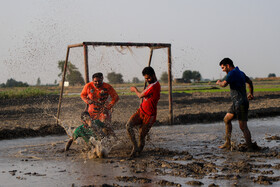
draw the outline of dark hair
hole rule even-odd
[[[221,66],[222,65],[227,65],[227,64],[231,66],[232,67],[234,67],[233,61],[229,58],[224,58],[220,63],[219,65]]]
[[[155,72],[153,68],[151,67],[145,67],[142,72],[142,73],[143,76],[147,75],[151,76],[155,75]]]
[[[85,120],[85,117],[89,116],[90,118],[90,116],[89,112],[85,111],[81,113],[81,120]]]
[[[95,77],[99,78],[103,78],[103,74],[100,72],[98,72],[92,75],[92,79],[97,78]]]

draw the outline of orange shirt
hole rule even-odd
[[[91,116],[96,115],[101,112],[103,108],[107,108],[109,111],[112,107],[119,99],[118,95],[112,86],[104,82],[100,88],[96,88],[93,83],[94,82],[90,82],[85,85],[81,93],[81,97],[83,101],[89,105],[88,112],[89,112]],[[109,105],[107,101],[109,96],[112,98],[111,103],[110,101]],[[88,100],[92,100],[93,102],[93,104],[89,104],[88,101]]]
[[[157,113],[157,105],[158,101],[160,98],[160,93],[161,87],[158,81],[154,82],[156,83],[149,84],[149,85],[144,91],[145,94],[143,98],[143,101],[140,106],[140,110],[146,114],[151,116],[155,116]]]

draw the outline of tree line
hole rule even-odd
[[[7,80],[6,83],[4,83],[0,84],[0,87],[4,87],[2,88],[9,87],[26,87],[30,86],[25,82],[24,84],[22,81],[16,81],[15,79],[11,78]]]
[[[68,62],[67,70],[65,78],[65,81],[68,81],[70,86],[77,85],[82,85],[86,84],[81,74],[76,66],[70,62]],[[176,79],[180,82],[188,83],[193,82],[200,82],[202,78],[201,74],[197,71],[185,70],[182,75],[182,78]],[[108,82],[112,84],[120,84],[124,83],[123,76],[121,73],[111,72],[107,74],[107,76]],[[16,81],[15,79],[11,78],[7,80],[6,84],[4,83],[0,84],[0,87],[28,87],[29,85],[20,81]],[[58,75],[58,77],[62,78],[62,73],[63,75],[65,61],[58,61],[58,66],[57,66],[60,71]],[[161,75],[159,80],[164,83],[168,83],[168,74],[165,70]],[[132,79],[132,83],[139,83],[141,82],[138,77],[133,77]],[[36,83],[37,87],[41,85],[41,80],[42,79],[38,78]],[[267,76],[270,77],[276,77],[276,73],[271,73]],[[56,86],[57,82],[55,79],[55,84]]]

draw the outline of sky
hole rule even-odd
[[[172,73],[174,78],[181,78],[184,70],[199,71],[204,79],[216,79],[223,78],[224,74],[218,64],[225,57],[231,58],[236,65],[250,77],[267,77],[270,72],[280,76],[280,0],[156,0],[45,0],[0,0],[0,83],[4,83],[11,78],[34,85],[39,77],[42,84],[52,84],[55,80],[60,81],[59,72],[57,65],[59,60],[65,60],[67,45],[80,43],[84,41],[107,42],[134,42],[157,43],[172,43]],[[122,74],[125,81],[130,80],[134,77],[142,78],[141,71],[147,65],[150,51],[145,48],[123,48],[89,47],[89,70],[90,76],[94,73],[100,71],[106,74],[113,71]],[[158,77],[167,69],[167,49],[158,49],[154,51],[152,64]],[[84,75],[83,56],[83,48],[70,49],[70,60]]]

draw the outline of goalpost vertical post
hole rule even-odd
[[[85,72],[85,83],[89,83],[89,78],[88,63],[88,46],[84,44],[83,43],[84,53],[84,58]]]
[[[70,49],[69,45],[67,49],[66,59],[64,64],[64,68],[62,80],[61,90],[59,100],[57,115],[57,119],[56,124],[58,125],[59,122],[59,118],[61,109],[61,104],[63,95],[64,87],[65,78],[67,69],[68,60]]]
[[[83,43],[84,54],[84,58],[85,74],[85,82],[86,84],[89,83],[89,77],[88,62],[88,45],[84,44]],[[89,106],[88,105],[87,103],[85,106],[85,109],[83,110],[87,111]]]
[[[171,46],[169,46],[168,49],[168,79],[169,95],[169,121],[172,126],[173,124],[173,113],[172,98],[172,72],[171,74],[172,70],[171,72],[172,68],[171,70],[172,67],[171,62],[172,57],[171,59]]]
[[[153,53],[153,48],[151,48],[150,51],[150,55],[148,65],[148,67],[150,67],[152,59]],[[146,89],[147,84],[146,80],[145,82],[144,89]],[[142,98],[142,100],[143,100],[143,99]]]

